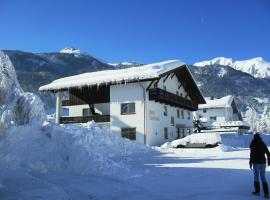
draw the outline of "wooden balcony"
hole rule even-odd
[[[60,119],[60,123],[64,124],[73,123],[86,123],[93,120],[97,123],[98,123],[110,122],[110,115],[96,115],[92,116],[88,116],[72,117],[61,117]]]
[[[198,109],[198,106],[191,101],[175,94],[168,92],[159,88],[155,88],[153,89],[149,89],[149,100],[153,100],[156,102],[167,104],[173,106],[183,108],[192,111],[194,111]]]

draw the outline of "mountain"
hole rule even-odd
[[[247,60],[239,61],[235,61],[231,58],[219,57],[208,61],[204,61],[195,63],[192,65],[199,67],[218,65],[228,66],[240,71],[247,73],[257,78],[270,78],[270,62],[265,61],[263,58],[259,57]]]
[[[115,66],[112,66],[93,57],[87,54],[81,54],[78,49],[65,49],[60,52],[42,53],[36,53],[26,52],[14,50],[2,50],[8,56],[14,67],[16,71],[19,83],[24,91],[33,92],[38,94],[45,103],[46,108],[51,107],[55,105],[54,95],[46,93],[39,93],[38,88],[42,85],[47,84],[56,79],[64,77],[78,74],[86,72],[111,69],[115,69]]]
[[[143,65],[142,63],[138,63],[134,61],[128,61],[130,62],[124,61],[126,62],[114,63],[107,63],[110,65],[114,66],[119,69],[125,68],[132,67],[142,66]]]

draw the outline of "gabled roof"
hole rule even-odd
[[[205,103],[204,98],[199,89],[191,73],[185,63],[176,59],[167,61],[145,65],[141,66],[115,70],[106,70],[81,74],[64,78],[58,79],[50,83],[39,88],[40,91],[52,91],[67,90],[77,88],[82,88],[91,86],[108,85],[125,83],[152,80],[158,79],[167,74],[175,73],[180,80],[181,84],[186,88],[190,88],[188,92],[191,97],[198,103]]]
[[[211,99],[210,97],[206,97],[205,100],[206,100],[206,104],[199,104],[199,109],[216,108],[232,107],[231,106],[234,99],[235,98],[231,95],[229,95],[218,99]]]

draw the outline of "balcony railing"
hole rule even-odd
[[[198,106],[191,101],[175,94],[168,92],[159,88],[155,88],[153,89],[149,89],[149,100],[154,100],[154,101],[166,104],[173,106],[182,108],[194,111],[198,109]]]
[[[93,116],[88,116],[72,117],[61,117],[60,119],[60,123],[66,124],[71,123],[85,123],[93,120],[97,123],[110,122],[110,115],[95,115]]]

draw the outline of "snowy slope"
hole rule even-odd
[[[218,65],[229,66],[237,70],[239,70],[243,72],[248,73],[257,78],[270,78],[270,62],[265,61],[262,57],[259,57],[247,60],[239,61],[235,61],[231,58],[219,57],[211,60],[207,61],[198,62],[193,64],[195,66],[202,67],[210,65]]]

